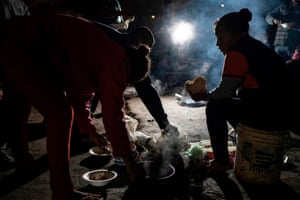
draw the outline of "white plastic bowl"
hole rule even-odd
[[[104,156],[111,156],[111,153],[107,152],[105,152],[99,153],[99,148],[96,146],[93,147],[89,149],[89,154],[93,156],[103,157]]]
[[[91,185],[96,186],[98,187],[107,185],[109,183],[113,180],[117,178],[118,175],[117,172],[109,170],[103,169],[97,169],[99,170],[95,170],[89,171],[83,174],[82,177],[85,181],[89,182]]]

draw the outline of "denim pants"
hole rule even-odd
[[[284,58],[285,61],[286,59],[286,61],[290,59],[291,59],[293,53],[294,52],[290,50],[288,46],[275,46],[274,49],[276,53]]]

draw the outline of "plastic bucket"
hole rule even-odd
[[[280,180],[281,171],[283,162],[283,158],[287,141],[289,135],[289,131],[267,131],[255,129],[245,125],[239,124],[236,130],[238,136],[237,149],[235,157],[234,172],[235,176],[240,180],[250,183],[266,185],[270,185],[276,183]]]

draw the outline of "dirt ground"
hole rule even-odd
[[[40,161],[34,175],[21,181],[13,175],[13,169],[0,173],[1,193],[0,200],[41,200],[51,200],[51,194],[49,188],[49,173],[45,159],[46,152],[45,147],[46,137],[40,137],[30,142],[30,150],[36,160]],[[161,97],[163,105],[171,123],[177,126],[180,131],[180,141],[186,143],[206,141],[210,139],[209,138],[206,126],[205,109],[205,105],[202,106],[190,104],[181,104],[175,94]],[[81,178],[82,174],[89,170],[88,163],[93,164],[92,168],[105,168],[112,165],[111,161],[103,161],[90,156],[91,155],[86,151],[71,157],[71,171],[74,184],[76,188],[92,193],[98,193],[105,194],[107,200],[121,200],[129,187],[126,181],[122,183],[124,177],[122,174],[125,170],[116,169],[120,174],[120,179],[108,187],[104,188],[96,188],[92,187]],[[244,188],[235,178],[232,171],[229,171],[229,175],[225,177],[207,177],[203,183],[204,186],[195,191],[198,194],[188,200],[209,199],[232,200],[239,199],[243,200],[260,199],[266,199],[266,195],[262,197],[261,188],[255,188],[254,193],[252,188]],[[283,199],[296,200],[300,199],[300,146],[295,146],[288,151],[290,167],[286,170],[282,171],[281,176],[282,183],[274,188],[263,189],[263,191],[270,190],[275,191],[276,199]],[[160,134],[160,129],[139,98],[134,95],[134,91],[129,89],[126,94],[127,98],[128,114],[138,120],[138,125],[137,130],[155,138],[159,138]],[[29,123],[39,123],[43,120],[41,115],[33,109]],[[99,132],[103,132],[103,125],[100,119],[94,121]],[[40,135],[39,131],[37,128],[35,134]]]

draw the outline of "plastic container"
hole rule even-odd
[[[246,125],[240,124],[236,130],[238,137],[237,149],[235,157],[234,172],[235,176],[240,180],[250,183],[260,184],[265,185],[270,185],[279,182],[280,178],[283,161],[284,154],[289,134],[289,131],[267,131],[255,129]]]

